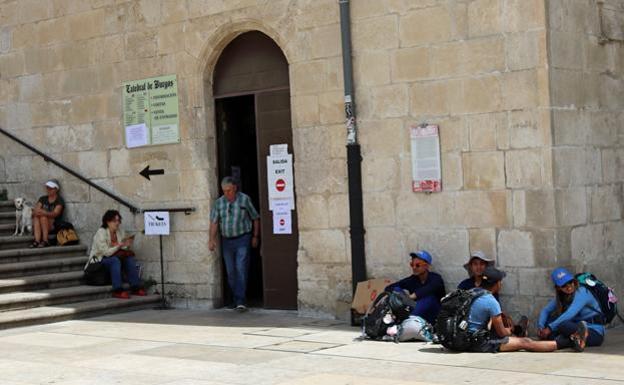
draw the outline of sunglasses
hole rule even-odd
[[[558,286],[558,288],[564,288],[569,286],[574,285],[574,281],[572,280],[566,283],[561,286]]]
[[[427,264],[425,263],[417,263],[413,265],[414,267],[418,268],[427,266]]]

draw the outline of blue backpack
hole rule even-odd
[[[617,306],[618,300],[612,288],[610,288],[591,273],[578,273],[575,277],[580,284],[590,291],[597,301],[599,303],[605,325],[610,324],[616,315],[624,323],[624,318],[619,314]]]

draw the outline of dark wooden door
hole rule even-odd
[[[256,92],[256,125],[258,145],[259,182],[261,221],[261,248],[264,289],[264,304],[265,308],[286,309],[297,309],[297,268],[298,228],[296,211],[292,210],[292,234],[273,234],[272,213],[269,209],[267,178],[267,163],[266,159],[270,151],[269,146],[273,144],[288,144],[289,153],[293,153],[290,104],[290,95],[288,89]]]

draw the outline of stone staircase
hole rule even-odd
[[[28,248],[33,240],[32,236],[14,237],[15,225],[15,213],[12,201],[0,201],[0,329],[92,316],[115,312],[128,311],[154,306],[159,300],[160,296],[152,295],[144,297],[132,297],[128,300],[111,298],[111,286],[88,286],[81,283],[84,265],[87,259],[87,247],[83,245],[50,247],[39,249]]]

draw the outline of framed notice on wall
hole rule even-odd
[[[442,190],[439,132],[439,128],[437,125],[425,124],[410,127],[411,150],[412,162],[412,188],[414,192],[438,192]]]
[[[180,143],[177,76],[174,74],[128,82],[124,83],[122,91],[123,97],[123,116],[126,146],[130,148],[152,145],[175,143]]]

